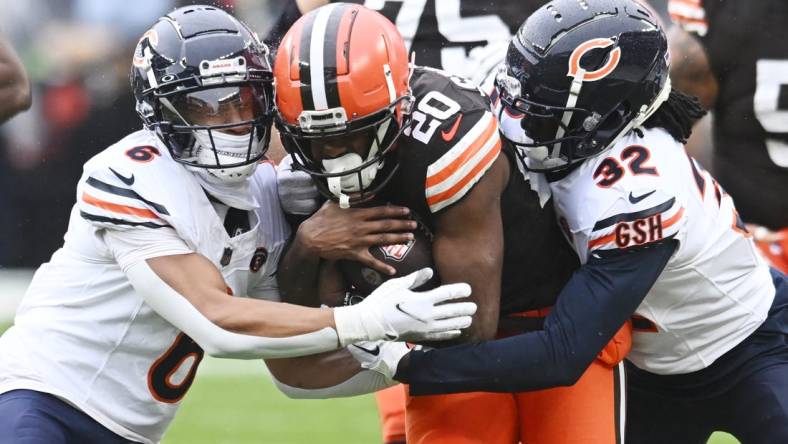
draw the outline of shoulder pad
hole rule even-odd
[[[413,87],[416,102],[411,125],[404,132],[403,142],[400,148],[404,172],[416,183],[424,183],[426,203],[432,214],[461,199],[486,172],[500,153],[501,143],[497,123],[490,110],[489,99],[474,86],[461,78],[456,80],[439,70],[418,68],[414,78]]]
[[[604,250],[628,250],[664,240],[675,236],[686,221],[685,215],[686,195],[679,188],[672,155],[668,155],[671,151],[681,149],[674,140],[662,131],[644,130],[644,137],[627,136],[608,152],[591,163],[585,174],[590,174],[590,181],[583,188],[587,188],[585,199],[588,219],[584,225],[588,231],[588,250],[590,254],[598,254]]]
[[[166,198],[169,192],[162,192],[170,181],[176,181],[189,174],[185,169],[170,160],[169,155],[155,136],[144,131],[130,135],[88,161],[84,166],[83,173],[77,187],[77,204],[81,216],[93,224],[101,227],[122,230],[136,227],[159,228],[171,226],[172,210]]]

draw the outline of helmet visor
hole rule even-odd
[[[175,96],[171,101],[175,117],[174,122],[181,120],[186,126],[213,127],[219,131],[237,134],[247,134],[252,131],[252,123],[265,114],[266,106],[266,95],[249,85],[229,86],[188,92]]]
[[[270,96],[262,86],[244,84],[181,92],[169,98],[162,98],[162,112],[164,119],[170,122],[165,135],[175,160],[196,167],[214,169],[230,168],[256,163],[264,154],[267,149],[272,119],[267,102]]]

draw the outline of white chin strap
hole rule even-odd
[[[200,184],[208,193],[228,206],[246,210],[250,210],[258,207],[258,203],[251,191],[250,179],[257,167],[258,163],[254,162],[250,164],[228,168],[214,168],[210,169],[193,166],[187,167],[194,173]],[[241,135],[233,135],[212,131],[211,135],[218,152],[215,157],[207,130],[194,131],[196,139],[194,160],[201,164],[216,165],[216,156],[222,164],[230,164],[237,163],[246,159],[251,134]],[[252,145],[252,153],[258,152],[260,141],[255,140]]]
[[[384,165],[381,161],[365,167],[359,172],[355,172],[344,175],[327,178],[327,185],[330,192],[337,197],[341,208],[348,208],[350,204],[350,197],[347,193],[355,193],[363,191],[373,182],[379,169]],[[350,152],[335,158],[322,160],[322,165],[326,173],[335,174],[356,169],[376,156],[379,151],[378,140],[382,140],[388,129],[390,122],[388,119],[378,127],[377,136],[373,143],[365,160],[358,154]]]
[[[216,131],[211,131],[210,137],[207,130],[195,130],[196,148],[195,159],[198,163],[208,165],[215,165],[217,156],[220,164],[236,164],[245,160],[249,151],[250,137],[254,137],[251,147],[251,156],[253,157],[259,152],[261,141],[251,134],[239,135],[233,135]],[[249,164],[230,168],[207,169],[209,174],[226,183],[235,183],[242,182],[253,174],[257,166],[257,162]],[[213,147],[215,145],[217,153],[215,155]]]

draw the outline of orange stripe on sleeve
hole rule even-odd
[[[608,235],[594,240],[593,240],[588,243],[588,249],[591,250],[597,246],[605,244],[611,242],[615,240],[615,233],[612,233]]]
[[[684,208],[682,207],[676,214],[667,220],[662,223],[662,228],[665,229],[669,228],[671,226],[677,222],[681,218],[684,213]]]
[[[102,200],[83,192],[82,196],[82,200],[86,203],[96,207],[117,213],[137,216],[139,217],[153,219],[159,219],[159,217],[153,212],[147,209],[144,209],[126,206],[113,203]]]
[[[501,142],[499,139],[491,151],[487,154],[484,157],[471,171],[454,185],[448,189],[442,192],[429,197],[427,200],[428,205],[431,207],[441,202],[451,198],[469,182],[474,179],[481,170],[488,168],[497,157],[500,152],[501,146]]]
[[[615,241],[616,236],[614,232],[605,236],[589,241],[588,246],[588,250],[592,250],[596,247]],[[680,220],[684,213],[684,208],[682,207],[673,216],[666,220],[662,222],[662,230],[666,229],[670,227]]]
[[[497,127],[495,119],[490,119],[490,122],[481,135],[466,149],[450,163],[442,169],[426,178],[425,188],[429,188],[437,184],[449,177],[460,168],[489,141],[491,137],[497,137]],[[498,145],[501,145],[499,140]]]

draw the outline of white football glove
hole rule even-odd
[[[410,351],[409,347],[403,342],[382,341],[367,341],[349,345],[347,349],[359,363],[361,367],[382,374],[386,379],[391,380],[396,373],[400,360]]]
[[[277,167],[277,184],[279,197],[282,209],[286,214],[301,215],[310,215],[316,211],[321,206],[321,199],[318,191],[310,175],[302,171],[293,169],[292,161],[292,156],[288,154],[280,162]]]
[[[432,269],[424,268],[406,276],[389,280],[385,282],[357,305],[334,308],[334,317],[340,343],[343,347],[355,342],[385,339],[412,342],[432,341],[452,339],[460,335],[460,330],[469,327],[477,307],[474,302],[446,302],[470,296],[471,290],[469,284],[461,283],[444,285],[428,291],[414,292],[410,290],[423,284],[432,277]]]

